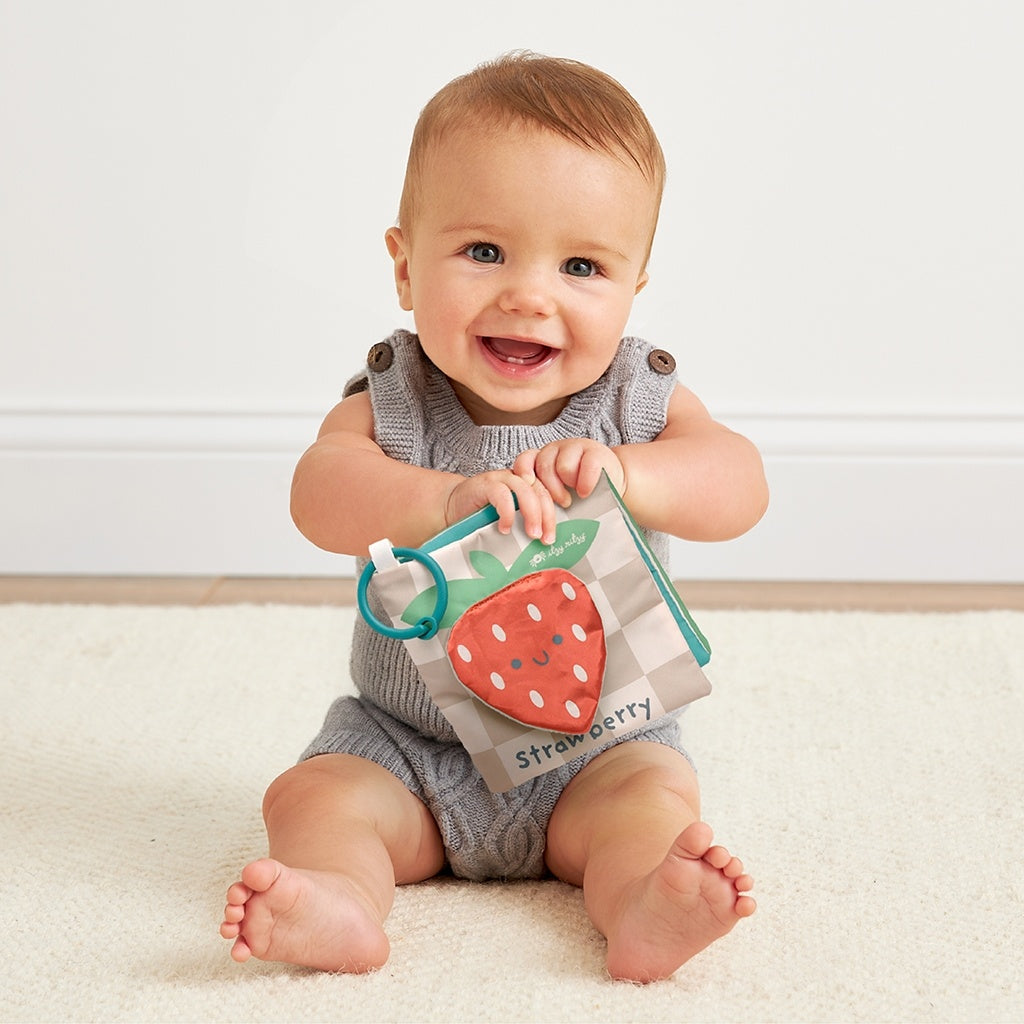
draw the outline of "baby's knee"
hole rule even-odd
[[[620,744],[596,758],[584,771],[590,775],[592,797],[599,792],[603,799],[618,799],[628,802],[643,801],[648,803],[662,796],[670,800],[680,798],[692,805],[700,798],[696,776],[688,759],[680,751],[659,743],[638,741]]]
[[[321,806],[325,813],[334,812],[343,804],[347,813],[357,816],[375,817],[382,804],[386,802],[394,789],[407,796],[405,788],[390,772],[375,763],[353,755],[328,753],[315,756],[296,764],[277,777],[268,787],[263,800],[263,817],[268,824],[273,815],[301,806],[307,808]]]
[[[263,797],[262,811],[265,822],[270,819],[275,809],[287,803],[291,803],[302,798],[304,792],[321,783],[322,775],[312,764],[315,758],[296,764],[277,777],[268,787]]]

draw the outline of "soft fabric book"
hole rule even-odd
[[[487,508],[445,530],[417,549],[395,548],[385,539],[370,547],[371,559],[359,581],[359,609],[374,628],[403,640],[432,697],[454,729],[493,792],[505,791],[708,694],[711,688],[702,668],[710,659],[710,647],[606,474],[593,493],[558,512],[556,539],[551,545],[528,537],[518,520],[509,534],[498,532],[496,510]],[[369,611],[367,587],[374,586],[392,622],[381,622]]]

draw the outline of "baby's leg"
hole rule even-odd
[[[241,962],[252,956],[332,971],[361,972],[382,966],[390,951],[382,925],[392,906],[395,884],[422,880],[436,874],[444,864],[444,852],[435,823],[424,805],[384,768],[355,756],[326,754],[300,763],[278,778],[268,790],[263,804],[271,857],[249,863],[229,890],[221,936],[233,940],[232,957]]]
[[[547,863],[552,871],[566,881],[583,887],[585,904],[592,921],[608,940],[607,966],[612,977],[644,983],[668,977],[687,960],[732,929],[738,920],[755,912],[755,901],[746,894],[754,885],[739,860],[722,847],[713,845],[711,828],[699,820],[699,794],[695,776],[684,756],[668,747],[650,741],[619,744],[590,763],[566,789],[555,808],[548,829]]]

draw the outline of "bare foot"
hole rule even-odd
[[[626,892],[617,926],[608,930],[607,968],[614,978],[644,983],[669,977],[681,965],[716,940],[727,934],[740,919],[752,915],[757,907],[753,898],[745,894],[753,887],[753,880],[743,872],[743,864],[723,847],[710,845],[714,836],[709,825],[697,821],[682,832],[661,864]]]
[[[348,878],[333,873],[290,868],[273,859],[258,859],[242,870],[241,880],[229,887],[221,936],[234,941],[230,956],[240,963],[252,957],[301,965],[322,970],[361,973],[380,967],[389,957],[389,944],[377,914]]]

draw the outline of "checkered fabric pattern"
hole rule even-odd
[[[556,510],[560,521],[591,520],[600,523],[594,541],[569,571],[586,585],[603,622],[607,652],[604,679],[597,711],[590,728],[580,734],[561,734],[530,728],[505,716],[472,695],[456,677],[445,649],[451,628],[442,628],[433,638],[404,641],[411,658],[417,666],[435,703],[452,725],[492,792],[503,792],[708,694],[711,688],[641,554],[638,539],[629,528],[620,498],[605,479],[587,499],[576,499],[569,510]],[[470,558],[471,550],[485,550],[509,567],[532,541],[517,523],[510,534],[500,534],[494,522],[429,553],[450,581],[476,577]],[[428,569],[410,560],[376,573],[372,583],[397,628],[408,626],[400,617],[415,597],[434,584]],[[563,534],[560,544],[541,549],[531,563],[532,571],[543,571],[545,560],[558,557],[567,540]]]

